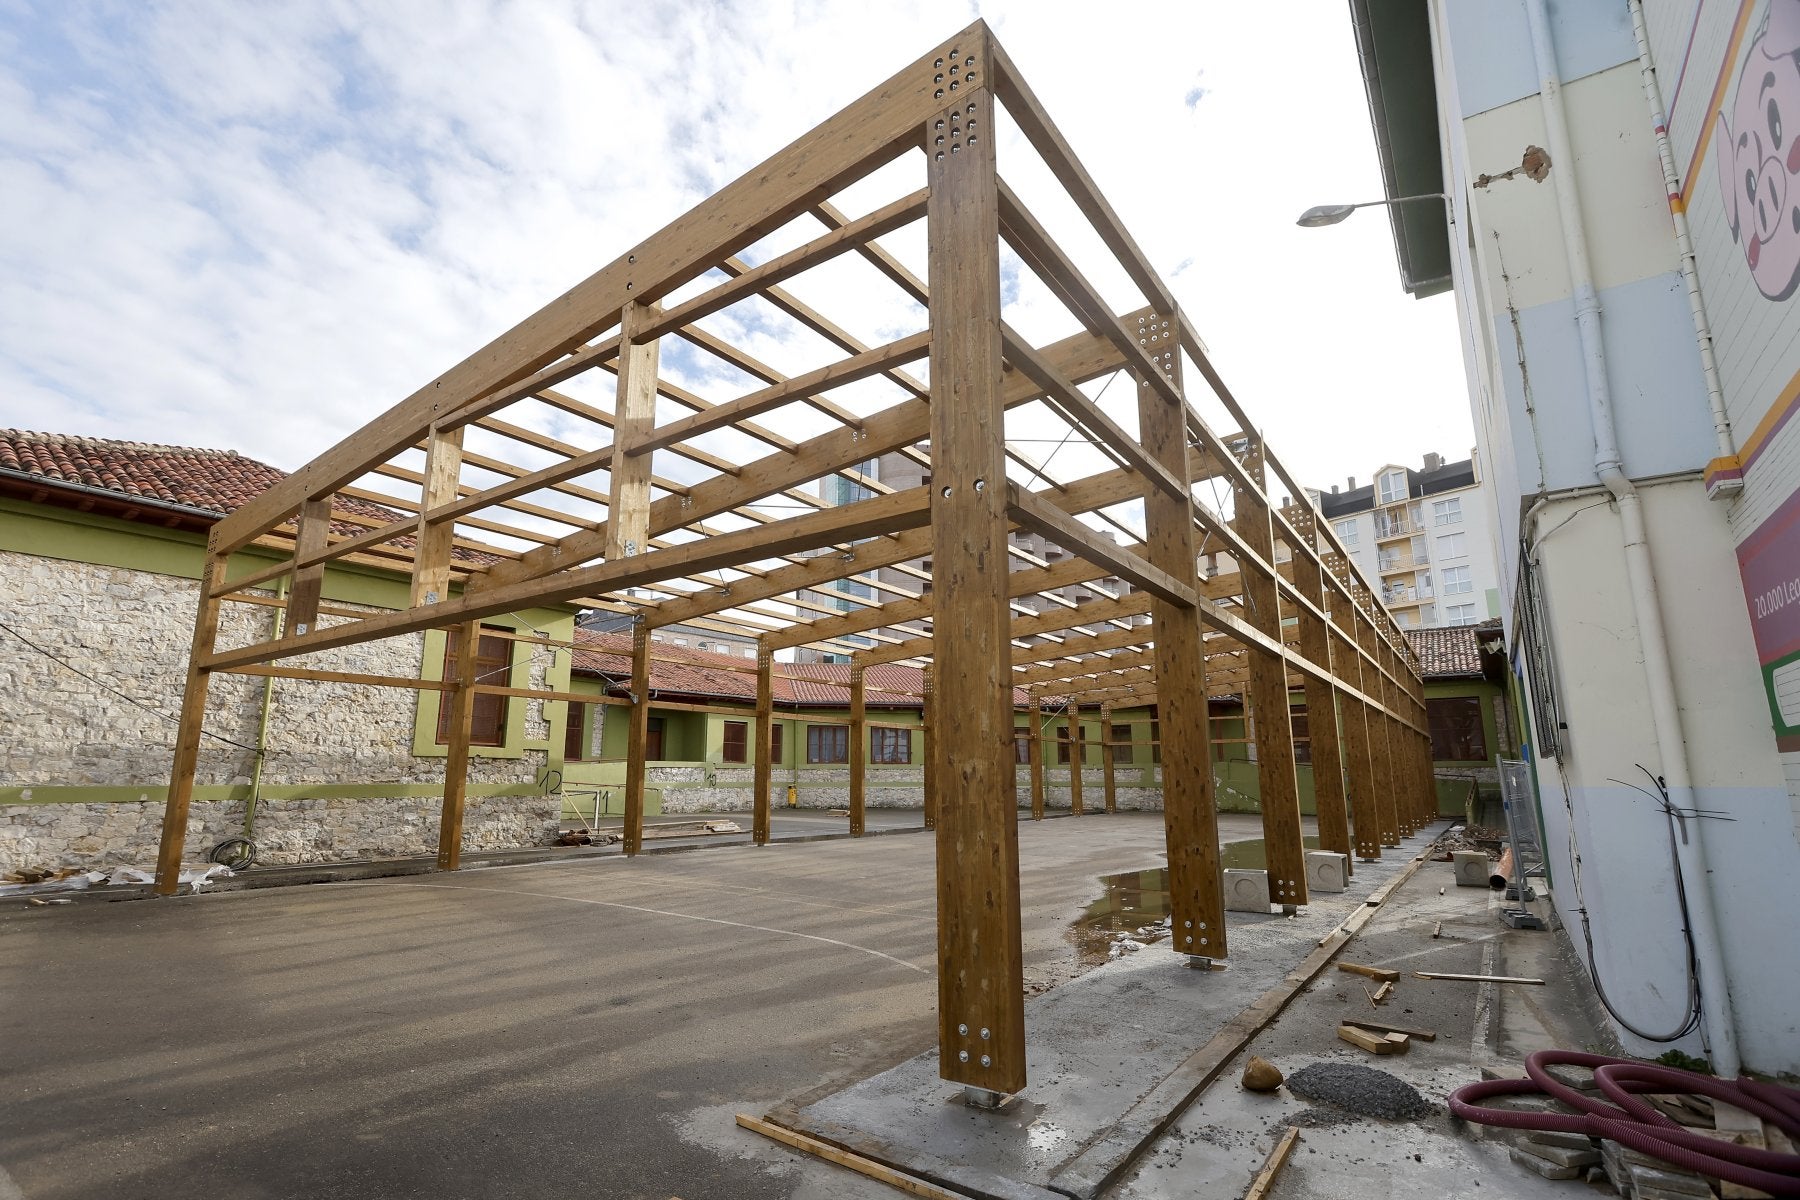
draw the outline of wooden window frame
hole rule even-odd
[[[809,765],[836,765],[847,764],[849,748],[848,725],[807,724],[807,741],[806,760]],[[819,757],[825,753],[835,755],[835,757]]]
[[[912,730],[905,728],[877,726],[869,728],[869,763],[877,765],[910,765],[912,761]]]
[[[747,764],[750,758],[749,753],[751,721],[724,720],[722,726],[721,761],[728,764],[739,765]]]

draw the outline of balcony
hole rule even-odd
[[[1429,556],[1423,553],[1385,554],[1378,556],[1378,570],[1383,576],[1422,569],[1429,565]]]
[[[1406,609],[1429,603],[1435,598],[1431,588],[1401,587],[1384,587],[1381,593],[1383,605],[1391,609]]]

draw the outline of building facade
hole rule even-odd
[[[1438,454],[1427,454],[1420,469],[1389,463],[1375,471],[1368,486],[1359,487],[1351,476],[1347,488],[1312,493],[1315,504],[1332,525],[1360,571],[1403,629],[1472,625],[1501,616],[1500,575],[1489,500],[1474,459],[1445,463]]]
[[[1707,1057],[1721,1073],[1800,1071],[1800,1027],[1793,1014],[1800,969],[1789,917],[1800,846],[1800,421],[1791,420],[1800,397],[1800,156],[1787,154],[1800,101],[1800,0],[1674,0],[1596,4],[1519,0],[1351,0],[1388,199],[1395,229],[1403,286],[1421,296],[1454,288],[1482,474],[1491,488],[1503,616],[1526,719],[1521,734],[1538,792],[1554,906],[1630,1048],[1653,1055],[1670,1046]]]

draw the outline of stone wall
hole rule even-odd
[[[0,676],[13,684],[0,698],[0,787],[39,790],[82,787],[145,788],[145,801],[0,805],[0,872],[26,867],[145,862],[154,857],[163,791],[168,782],[198,582],[169,575],[0,551],[0,611],[20,635],[65,661],[54,662],[15,637],[0,636]],[[446,758],[413,754],[418,694],[415,690],[280,679],[274,683],[262,783],[292,793],[309,785],[362,786],[370,790],[356,799],[288,798],[260,802],[256,836],[265,862],[315,861],[428,852],[434,846],[439,797],[381,796],[381,785],[442,786]],[[196,785],[246,787],[251,783],[264,683],[254,676],[219,674],[210,683]],[[470,799],[465,844],[469,848],[546,844],[554,838],[559,796]],[[424,634],[411,634],[295,658],[289,666],[417,678],[424,653]],[[216,840],[242,832],[243,802],[194,802],[186,857],[198,860]],[[468,777],[472,785],[533,784],[548,764],[544,749],[528,749],[520,758],[472,757]],[[268,637],[277,609],[229,603],[222,608],[218,645],[223,649]],[[550,732],[541,701],[527,701],[525,739],[542,743]],[[530,687],[548,686],[549,650],[534,650],[530,664]],[[321,627],[351,619],[323,617]]]
[[[262,864],[333,862],[435,854],[441,799],[429,797],[265,800],[258,805],[254,836]],[[0,805],[0,872],[26,866],[46,868],[155,864],[163,806],[160,798],[135,803]],[[466,802],[463,849],[469,851],[550,844],[557,835],[560,797],[536,796],[471,798]],[[207,848],[243,832],[245,803],[233,802],[193,802],[187,832],[188,860],[199,861]]]

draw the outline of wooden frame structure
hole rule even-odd
[[[473,654],[442,684],[313,670],[306,656],[374,639],[457,625],[470,646],[484,617],[564,601],[635,614],[625,852],[640,848],[652,629],[683,623],[753,632],[759,639],[755,840],[768,840],[772,662],[791,647],[822,646],[853,655],[851,727],[862,745],[867,666],[907,660],[926,664],[926,821],[937,837],[941,1075],[994,1094],[1025,1087],[1013,689],[1073,712],[1156,705],[1176,951],[1207,959],[1227,954],[1209,743],[1209,697],[1244,696],[1254,720],[1273,904],[1307,901],[1289,705],[1297,688],[1308,707],[1322,846],[1373,859],[1435,812],[1421,682],[1408,644],[1309,506],[1273,503],[1269,480],[1304,496],[1212,367],[1199,337],[984,23],[975,23],[219,523],[210,535],[163,831],[157,888],[172,892],[183,845],[209,677],[228,671],[442,689],[453,710],[438,865],[457,867],[473,697],[484,690],[556,701],[594,698],[495,686],[476,678]],[[996,148],[1004,138],[1039,157],[1139,298],[1118,312],[1001,176]],[[871,346],[797,296],[788,283],[824,267],[861,269],[914,315],[911,330]],[[318,585],[328,562],[375,552],[411,560],[411,606],[397,612],[324,614]],[[717,331],[748,309],[803,330],[830,357],[797,375],[770,368]],[[1001,280],[1028,273],[1064,306],[1077,331],[1039,345],[1009,324]],[[1028,416],[1093,450],[1107,469],[1059,481],[1008,437],[1008,422]],[[271,602],[245,590],[289,578],[286,629],[270,641],[219,646],[221,605]],[[832,202],[858,181],[920,172],[923,184],[857,217]],[[861,465],[895,451],[928,466],[927,485],[894,492]],[[397,517],[338,537],[333,496],[384,503]],[[292,547],[282,564],[231,579],[228,558],[252,541]],[[923,222],[924,277],[877,241]],[[1135,403],[1109,413],[1083,386],[1116,377],[1135,383]],[[712,401],[676,381],[677,372],[745,380],[731,399]],[[1039,532],[1073,556],[1054,565],[1014,548],[1012,530]],[[865,497],[831,506],[806,486],[835,475],[860,487]],[[819,603],[819,589],[847,579],[866,598]],[[1206,397],[1237,430],[1220,435],[1189,393]],[[860,832],[864,772],[854,769],[852,832]],[[1095,598],[1075,606],[1057,592],[1080,582]],[[1230,496],[1209,506],[1197,488],[1223,482]]]

